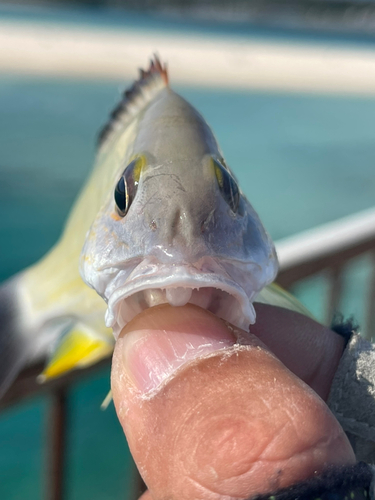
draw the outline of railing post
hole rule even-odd
[[[66,442],[66,390],[62,387],[54,390],[51,395],[51,406],[49,415],[50,419],[48,427],[47,446],[48,451],[47,454],[47,489],[46,496],[47,500],[63,500],[64,496],[64,469]]]
[[[328,326],[331,324],[334,315],[339,309],[340,302],[342,290],[342,270],[341,266],[332,266],[328,271],[329,289],[328,304],[326,312],[325,322]]]

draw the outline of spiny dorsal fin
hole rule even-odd
[[[168,75],[166,65],[163,66],[158,57],[155,54],[153,59],[151,59],[149,68],[147,71],[140,69],[140,75],[139,79],[135,81],[131,87],[124,92],[120,102],[111,113],[109,120],[99,133],[98,140],[98,147],[102,146],[112,134],[121,128],[125,127],[133,118],[140,111],[165,87],[168,86]]]

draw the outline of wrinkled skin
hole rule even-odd
[[[302,315],[276,307],[256,304],[258,320],[249,334],[233,329],[208,312],[190,305],[177,309],[166,305],[146,310],[125,327],[117,343],[113,359],[112,386],[117,413],[126,435],[134,458],[149,490],[141,500],[184,499],[199,499],[210,500],[246,498],[257,493],[265,493],[308,478],[323,470],[330,464],[352,463],[356,459],[343,430],[324,403],[343,349],[343,341],[338,335]],[[241,346],[234,346],[235,337],[240,338]]]

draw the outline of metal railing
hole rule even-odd
[[[280,263],[280,271],[277,282],[288,290],[298,282],[318,273],[324,273],[329,282],[329,297],[327,302],[326,315],[327,321],[331,320],[333,313],[338,307],[342,291],[342,278],[349,261],[367,253],[371,254],[370,285],[367,300],[367,315],[366,330],[369,336],[375,334],[375,316],[371,307],[375,302],[375,208],[277,242],[277,246]],[[36,365],[23,371],[0,402],[0,411],[25,399],[38,394],[47,394],[50,399],[50,422],[47,439],[49,468],[46,472],[45,497],[49,500],[64,500],[64,485],[66,433],[66,403],[68,390],[71,385],[110,364],[110,359],[106,359],[95,365],[84,370],[78,370],[42,385],[36,383],[36,377],[42,370],[42,365]],[[128,492],[135,500],[145,487],[139,475],[133,492]]]
[[[375,315],[371,307],[375,304],[375,208],[364,211],[282,240],[276,243],[280,265],[280,270],[277,281],[280,285],[289,290],[298,282],[316,274],[323,273],[328,281],[329,290],[325,314],[325,323],[330,324],[335,312],[339,311],[340,300],[343,292],[343,279],[349,263],[359,257],[367,254],[370,256],[369,281],[366,309],[366,320],[362,328],[368,338],[375,337]]]

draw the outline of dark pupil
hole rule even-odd
[[[225,173],[223,176],[223,192],[226,199],[232,211],[235,213],[237,212],[239,201],[240,196],[239,195],[239,191],[236,183],[229,173]]]
[[[126,211],[126,188],[125,183],[124,176],[122,176],[116,186],[114,196],[116,205],[120,215],[125,215]]]
[[[116,186],[114,195],[116,206],[117,211],[120,216],[124,217],[129,209],[135,197],[137,191],[138,185],[138,181],[139,175],[135,178],[134,171],[137,164],[137,160],[133,160],[126,168]]]
[[[236,182],[228,170],[224,168],[222,164],[215,160],[214,161],[215,165],[215,169],[217,169],[217,177],[219,186],[223,197],[228,204],[232,211],[232,212],[237,213],[239,208],[240,198],[240,194],[239,189]]]

